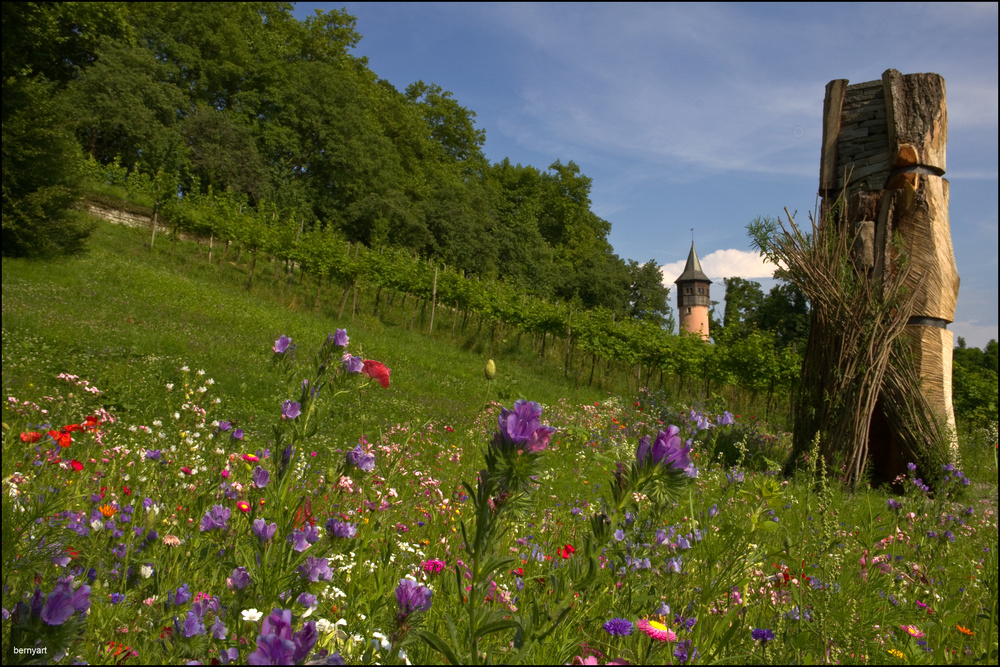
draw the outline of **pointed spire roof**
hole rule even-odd
[[[691,248],[686,264],[684,272],[675,280],[675,284],[688,281],[702,281],[710,283],[712,282],[703,271],[693,242]]]

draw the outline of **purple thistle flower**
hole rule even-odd
[[[303,564],[299,566],[298,570],[300,574],[311,582],[316,582],[322,579],[328,581],[332,580],[332,573],[327,558],[317,558],[309,556]]]
[[[414,612],[418,611],[425,612],[431,608],[433,593],[427,588],[409,579],[403,578],[400,581],[395,593],[399,609],[399,620],[404,619]]]
[[[513,448],[526,453],[537,453],[542,451],[546,448],[555,429],[551,427],[541,425],[540,419],[543,409],[538,402],[521,399],[515,403],[513,410],[502,408],[498,421],[499,430],[494,439],[495,446],[502,451],[508,451]]]
[[[215,505],[206,512],[200,524],[200,530],[203,532],[218,529],[225,529],[227,522],[232,510],[221,505]]]
[[[603,629],[609,634],[613,636],[627,636],[632,633],[634,627],[632,622],[623,618],[612,618],[603,624]]]
[[[365,472],[373,472],[375,465],[375,458],[374,454],[367,454],[360,443],[351,451],[347,453],[346,460],[349,465],[356,467]]]
[[[357,528],[356,524],[352,523],[336,521],[335,519],[331,518],[326,521],[326,528],[329,534],[339,538],[345,538],[349,539],[355,537],[357,533]]]
[[[282,419],[289,420],[297,418],[301,413],[301,405],[297,402],[287,399],[282,404]]]
[[[231,574],[230,578],[233,588],[240,591],[251,583],[251,579],[245,567],[240,566],[234,569]]]
[[[774,632],[769,629],[754,628],[751,633],[751,638],[764,644],[770,641],[774,640]]]
[[[284,355],[288,349],[292,339],[285,335],[281,335],[276,341],[272,349],[275,354],[280,355]]]
[[[267,524],[261,517],[254,520],[252,529],[254,533],[263,543],[273,538],[277,527],[276,523]]]

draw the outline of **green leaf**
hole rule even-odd
[[[509,629],[521,627],[520,623],[512,620],[500,620],[498,621],[490,622],[477,629],[476,636],[477,638],[481,638],[489,634]]]
[[[450,664],[457,665],[463,663],[456,656],[451,648],[442,638],[431,632],[423,630],[416,630],[415,634],[433,649],[440,653]]]

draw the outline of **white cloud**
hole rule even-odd
[[[998,339],[998,327],[996,324],[988,325],[982,325],[975,321],[957,321],[949,325],[949,329],[953,331],[956,346],[959,337],[963,337],[967,341],[967,345],[979,348],[984,348],[989,341]]]
[[[703,271],[715,282],[720,282],[722,278],[738,277],[748,279],[771,278],[777,267],[764,259],[756,252],[733,249],[720,249],[700,258]],[[664,284],[672,287],[675,280],[683,271],[686,264],[686,259],[661,266]]]

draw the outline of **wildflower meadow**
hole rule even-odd
[[[778,425],[720,404],[655,390],[591,399],[525,396],[506,380],[503,360],[479,363],[462,389],[465,419],[435,403],[429,417],[405,420],[415,403],[394,404],[398,383],[418,361],[402,348],[374,345],[346,321],[316,336],[290,318],[289,328],[258,337],[235,365],[203,354],[198,364],[179,362],[177,351],[126,358],[133,369],[102,373],[85,360],[115,356],[93,343],[78,351],[4,328],[3,493],[3,661],[8,664],[669,664],[732,663],[997,664],[997,569],[996,432],[962,436],[962,458],[935,472],[912,467],[890,487],[848,492],[812,452],[796,462],[792,476],[778,474],[790,450],[790,436]],[[93,371],[53,370],[46,356]],[[28,283],[9,282],[5,263],[5,291],[29,290]],[[180,328],[199,326],[173,312]],[[22,297],[25,310],[45,299]],[[57,285],[46,299],[62,299]]]

